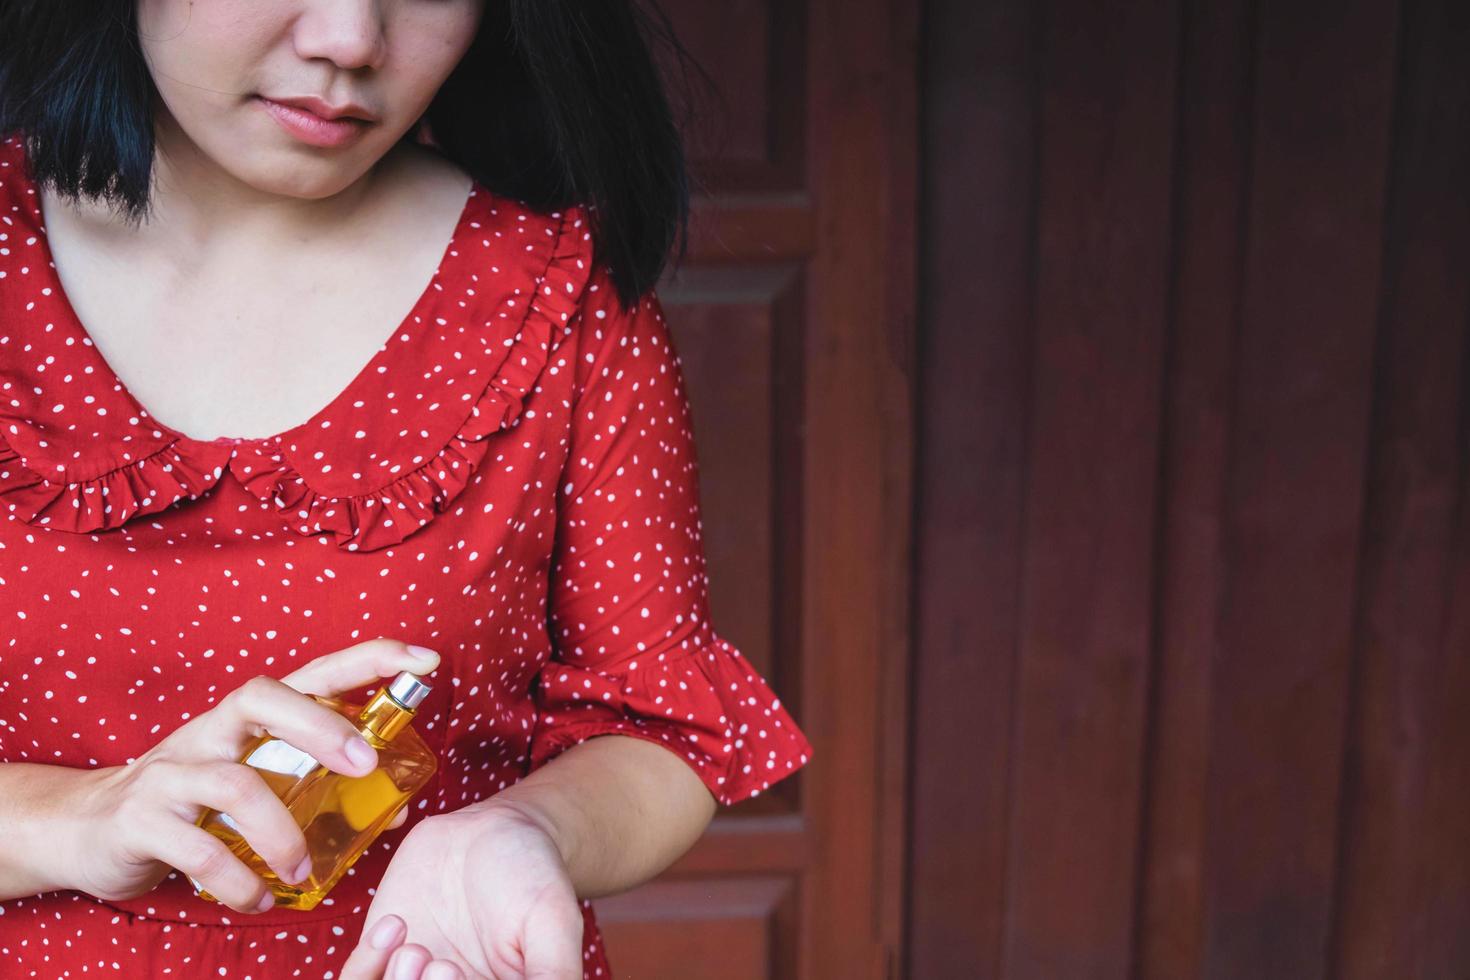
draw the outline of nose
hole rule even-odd
[[[297,20],[294,35],[294,48],[303,59],[326,58],[341,68],[380,67],[386,51],[386,41],[380,0],[308,0],[302,16]]]

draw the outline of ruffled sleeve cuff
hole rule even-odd
[[[662,744],[688,764],[720,803],[727,806],[757,795],[805,765],[813,754],[809,741],[767,683],[736,647],[715,633],[707,643],[631,661],[624,672],[607,673],[558,661],[545,664],[534,693],[541,710],[531,741],[530,768],[534,771],[564,750],[593,736],[618,733]]]

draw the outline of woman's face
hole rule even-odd
[[[441,85],[471,45],[487,0],[137,0],[141,47],[163,104],[159,130],[245,183],[275,193],[314,198],[334,194],[361,176],[418,122]],[[270,100],[287,100],[315,95],[333,108],[355,103],[372,121],[330,124],[271,105]]]

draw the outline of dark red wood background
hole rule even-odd
[[[926,0],[923,17],[919,381],[907,974],[920,979],[1470,978],[1470,116],[1470,6],[1460,0],[1129,0]]]

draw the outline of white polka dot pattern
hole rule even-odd
[[[254,674],[285,675],[305,660],[377,635],[434,647],[443,660],[414,724],[441,761],[402,828],[381,835],[317,909],[244,916],[198,898],[181,872],[134,900],[104,902],[75,891],[0,902],[0,951],[7,977],[137,976],[332,977],[357,940],[372,892],[402,835],[423,818],[487,798],[582,739],[613,732],[658,742],[683,759],[724,805],[758,794],[807,763],[812,747],[763,678],[710,624],[691,419],[678,358],[655,292],[624,309],[605,266],[596,265],[584,209],[539,214],[476,184],[434,278],[400,328],[334,401],[307,422],[269,438],[195,440],[156,422],[110,371],[60,290],[20,138],[0,140],[0,616],[0,759],[89,768],[124,764]],[[585,977],[612,976],[590,902],[583,903]]]
[[[551,625],[560,665],[542,672],[536,694],[542,709],[532,747],[533,768],[585,737],[614,731],[658,742],[687,759],[723,804],[756,795],[807,762],[811,747],[766,683],[740,651],[711,629],[692,416],[680,363],[656,293],[648,293],[626,316],[592,316],[583,327],[585,347],[577,363],[570,454],[558,493],[559,524],[552,572]]]

